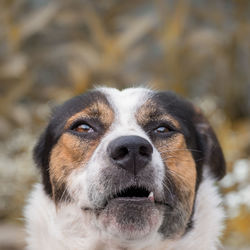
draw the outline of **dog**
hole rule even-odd
[[[223,229],[224,212],[221,203],[221,198],[214,183],[225,175],[225,162],[222,150],[214,132],[202,112],[191,103],[171,92],[159,92],[144,88],[130,88],[120,91],[115,88],[104,88],[95,89],[73,98],[56,108],[47,127],[34,148],[34,160],[40,170],[42,178],[41,184],[36,184],[25,209],[27,240],[27,249],[32,250],[119,250],[214,250],[219,248],[219,238]]]

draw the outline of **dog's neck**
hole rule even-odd
[[[200,185],[198,190],[193,218],[193,228],[179,239],[171,240],[162,240],[158,234],[140,242],[128,243],[121,243],[105,236],[102,232],[98,231],[93,223],[86,215],[84,219],[80,209],[68,205],[62,208],[57,208],[52,200],[48,198],[40,184],[36,185],[25,210],[25,215],[27,222],[26,226],[28,237],[28,250],[79,250],[83,249],[104,250],[153,250],[157,249],[162,250],[177,250],[181,249],[192,250],[214,250],[218,248],[219,240],[223,227],[224,212],[220,205],[221,199],[215,186],[213,181],[210,177],[206,177]],[[84,224],[79,222],[84,220]]]

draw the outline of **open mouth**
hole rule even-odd
[[[99,210],[98,217],[99,220],[106,230],[109,230],[109,234],[119,235],[126,239],[137,239],[143,237],[148,234],[152,231],[156,231],[160,224],[162,219],[163,213],[161,209],[155,204],[153,192],[144,187],[132,186],[123,189],[117,193],[113,193],[107,201],[106,206]]]
[[[140,201],[147,200],[153,202],[154,202],[154,194],[153,192],[146,189],[147,188],[141,187],[132,186],[130,187],[125,189],[119,192],[114,195],[112,195],[111,199],[115,199],[133,201]]]
[[[116,193],[111,194],[110,196],[106,198],[106,202],[103,205],[103,206],[98,209],[95,209],[96,211],[105,209],[105,207],[111,202],[115,202],[113,201],[119,202],[123,202],[121,203],[126,204],[126,202],[133,202],[139,204],[144,202],[149,204],[149,201],[151,204],[155,204],[156,203],[155,199],[154,194],[153,192],[144,187],[140,187],[132,186],[127,188],[126,188]],[[82,207],[82,210],[87,211],[92,209],[88,207]]]

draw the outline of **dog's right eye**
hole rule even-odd
[[[161,126],[157,128],[153,131],[156,133],[161,133],[161,134],[165,133],[170,132],[170,128],[169,130],[166,126]]]
[[[84,123],[80,124],[73,128],[74,131],[81,133],[90,133],[94,132],[94,129],[90,126],[87,124]]]

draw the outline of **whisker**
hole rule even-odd
[[[191,160],[185,159],[181,159],[175,156],[165,156],[167,157],[162,157],[162,160],[165,161],[169,159],[176,159],[180,162],[193,162],[191,161],[197,162],[202,161],[204,158],[195,159]]]
[[[183,151],[199,152],[201,153],[202,151],[201,150],[191,149],[186,148],[182,148],[180,149],[168,149],[164,151],[160,151],[163,153],[168,152]],[[163,147],[159,147],[158,150],[159,150],[164,147],[162,146]]]
[[[170,184],[170,181],[168,177],[167,177],[163,180],[162,185],[164,186],[171,197],[171,200],[174,200],[173,195],[170,189],[165,182],[166,181],[168,181]]]
[[[180,180],[185,183],[188,181],[185,180],[185,176],[170,169],[167,169],[167,172],[170,173],[175,176],[179,178],[179,180]]]

